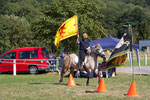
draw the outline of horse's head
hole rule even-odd
[[[98,44],[96,44],[96,45],[92,47],[92,52],[98,56],[102,57],[103,59],[105,56],[103,50],[103,48]]]

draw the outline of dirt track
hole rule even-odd
[[[116,67],[116,72],[127,73],[132,73],[132,71],[130,67],[118,67],[117,69]],[[150,66],[148,67],[141,66],[141,74],[150,74]],[[140,72],[139,67],[134,67],[134,74],[140,74]]]

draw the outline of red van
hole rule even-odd
[[[46,48],[42,47],[25,47],[27,48],[22,48],[14,49],[10,51],[9,51],[0,57],[0,72],[13,72],[13,59],[16,59],[16,71],[19,72],[29,72],[31,74],[36,74],[40,71],[44,71],[48,69],[50,69],[49,62],[45,60],[49,58],[47,56],[47,52]],[[46,61],[44,61],[40,60],[42,59]]]

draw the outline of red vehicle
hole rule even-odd
[[[45,60],[49,58],[47,56],[47,52],[46,48],[42,47],[28,47],[26,48],[22,48],[14,49],[10,51],[9,51],[0,57],[0,72],[13,72],[13,59],[16,59],[16,71],[19,72],[29,72],[31,74],[36,74],[40,71],[45,71],[50,68],[48,61]],[[41,61],[44,60],[46,61]]]

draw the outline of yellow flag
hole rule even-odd
[[[54,45],[55,44],[58,48],[59,44],[60,41],[70,37],[78,34],[78,28],[77,15],[76,15],[72,17],[62,24],[59,28],[55,37]]]

